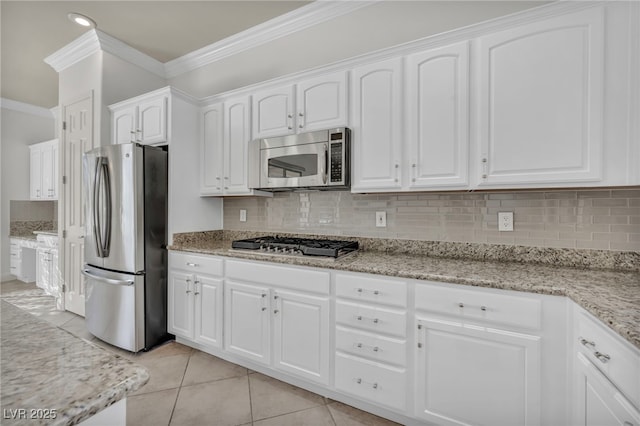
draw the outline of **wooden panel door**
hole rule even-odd
[[[352,144],[353,158],[352,191],[400,189],[402,185],[401,180],[402,126],[402,58],[397,58],[356,68],[352,72],[351,98],[352,102]]]
[[[469,128],[468,112],[469,108],[469,46],[467,41],[457,44],[430,50],[412,55],[407,58],[407,79],[408,115],[409,123],[408,130],[410,173],[408,184],[410,189],[423,189],[435,187],[466,188],[468,184]]]
[[[278,290],[273,292],[272,307],[274,322],[274,363],[275,367],[312,381],[327,384],[329,377],[329,301],[328,297],[311,296],[287,291]]]
[[[63,286],[64,291],[65,309],[84,317],[85,306],[84,302],[85,288],[85,281],[80,272],[84,262],[84,248],[85,218],[82,183],[83,181],[82,154],[94,148],[93,135],[93,93],[81,100],[62,106],[64,120],[66,128],[63,132],[61,151],[63,162],[63,174],[66,178],[62,193],[63,229],[63,238],[61,255]]]
[[[539,337],[450,321],[421,318],[417,320],[418,332],[418,343],[416,351],[416,416],[438,424],[457,425],[537,425],[540,421],[540,378],[541,366]]]

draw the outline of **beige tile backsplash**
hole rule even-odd
[[[253,230],[267,233],[290,232],[352,236],[477,243],[488,243],[544,247],[597,249],[621,251],[640,251],[640,187],[626,189],[563,190],[461,193],[352,194],[346,191],[318,192],[276,193],[273,198],[244,197],[240,198],[224,198],[224,230]],[[514,212],[514,232],[501,232],[497,231],[497,214],[500,210]],[[387,228],[375,228],[375,211],[385,211],[387,215]],[[239,222],[239,209],[247,209],[247,222]]]

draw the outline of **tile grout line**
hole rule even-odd
[[[251,387],[251,383],[250,378],[249,369],[246,369],[247,373],[246,378],[247,376],[247,382],[249,395],[250,413],[251,421],[251,425],[253,426],[254,420],[252,402]]]
[[[171,413],[169,417],[169,422],[166,424],[169,426],[171,423],[177,405],[177,401],[181,392],[184,381],[184,377],[186,376],[186,372],[188,368],[189,364],[194,353],[193,348],[189,354],[189,358],[186,364],[180,384],[178,387],[178,389]]]

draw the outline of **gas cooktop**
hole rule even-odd
[[[296,238],[273,236],[265,236],[261,237],[232,241],[232,249],[237,250],[251,250],[258,253],[303,256],[318,256],[336,258],[342,257],[357,250],[359,246],[358,242],[352,241]]]

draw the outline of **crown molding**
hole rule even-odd
[[[73,41],[44,59],[57,73],[99,51],[107,52],[144,69],[165,79],[164,70],[164,64],[137,50],[117,39],[99,30],[92,29],[82,35]]]
[[[382,0],[367,0],[365,1],[317,1],[270,20],[207,46],[170,61],[164,64],[166,78],[172,78],[182,74],[269,42],[295,33],[302,30],[352,12],[371,5]]]
[[[25,113],[32,115],[50,119],[54,119],[55,117],[52,109],[49,109],[31,104],[26,103],[13,100],[5,98],[0,98],[0,106],[1,108],[15,111]]]

